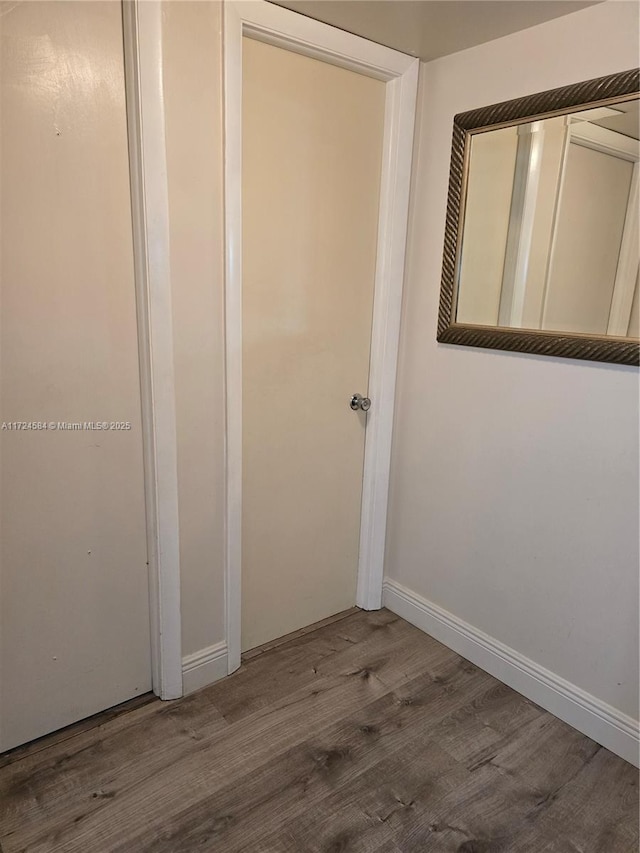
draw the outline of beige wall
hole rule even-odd
[[[558,223],[542,328],[552,330],[583,332],[606,335],[632,178],[633,162],[574,143],[569,147],[559,208]]]
[[[222,117],[221,96],[221,4],[175,0],[163,4],[163,45],[167,159],[170,211],[170,240],[176,393],[183,656],[224,640],[223,527],[224,464],[223,449],[224,412],[223,375]]]
[[[638,711],[638,376],[633,368],[436,344],[436,332],[452,121],[457,112],[634,67],[638,61],[638,12],[635,3],[609,2],[422,66],[394,441],[386,566],[388,576],[587,691],[636,718]]]
[[[475,135],[472,140],[465,211],[465,227],[460,268],[460,288],[456,313],[456,322],[490,325],[497,325],[510,214],[518,140],[517,129],[512,127]]]

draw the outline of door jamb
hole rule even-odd
[[[242,39],[243,35],[382,80],[386,85],[382,172],[381,178],[368,397],[374,402],[367,418],[356,604],[366,610],[379,609],[382,605],[382,586],[392,433],[413,140],[419,60],[261,0],[229,0],[223,6],[225,257],[226,480],[225,491],[225,621],[229,674],[240,666],[241,650],[242,403],[242,211],[241,207],[242,89]]]
[[[148,566],[149,577],[152,689],[161,699],[179,698],[183,692],[182,676],[177,456],[169,243],[169,218],[162,69],[162,9],[159,0],[122,0],[125,79],[132,209],[136,302],[140,373]]]

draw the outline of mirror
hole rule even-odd
[[[639,262],[640,258],[639,185],[639,71],[635,70],[457,115],[454,124],[438,337],[443,342],[631,364],[640,362]]]

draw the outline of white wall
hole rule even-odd
[[[422,66],[396,418],[386,560],[388,577],[626,715],[638,717],[638,374],[634,368],[436,344],[436,332],[452,123],[454,113],[634,67],[638,62],[638,9],[634,3],[608,2]]]

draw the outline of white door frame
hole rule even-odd
[[[226,426],[225,587],[226,636],[229,673],[239,668],[241,653],[242,413],[242,48],[243,35],[379,79],[386,84],[384,134],[368,396],[374,401],[367,422],[365,450],[357,593],[357,605],[365,609],[381,608],[390,460],[411,167],[419,61],[413,58],[261,0],[226,0],[223,9],[224,86],[225,283]]]
[[[159,0],[123,0],[123,16],[125,83],[129,145],[138,341],[140,367],[147,544],[149,572],[152,684],[153,692],[163,699],[179,698],[183,694],[181,648],[180,584],[177,458],[170,267],[169,260],[169,219],[162,64],[162,12]]]

